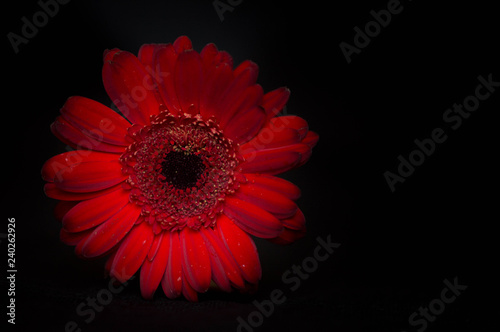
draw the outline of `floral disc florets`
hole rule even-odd
[[[129,176],[124,187],[131,190],[130,199],[142,207],[141,216],[151,224],[156,231],[167,230],[173,231],[182,229],[186,226],[195,229],[214,226],[217,214],[222,212],[224,197],[236,191],[238,183],[235,179],[235,169],[238,164],[237,145],[223,135],[214,119],[205,120],[199,115],[184,114],[174,115],[164,112],[152,117],[150,126],[133,126],[128,130],[132,142],[120,159],[125,173]]]

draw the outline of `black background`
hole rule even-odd
[[[246,319],[256,308],[251,301],[265,301],[273,289],[281,289],[287,298],[255,331],[287,330],[350,331],[414,331],[407,320],[412,313],[440,296],[444,279],[455,279],[469,287],[428,326],[427,331],[477,331],[498,309],[486,301],[495,287],[494,268],[498,263],[496,234],[497,214],[496,161],[499,122],[493,119],[500,103],[498,90],[454,131],[442,119],[444,111],[474,92],[480,75],[500,82],[497,15],[492,5],[451,2],[437,6],[434,1],[402,1],[403,10],[348,64],[338,45],[343,41],[352,45],[355,25],[361,28],[372,19],[369,11],[385,9],[388,1],[297,1],[243,1],[220,20],[211,1],[73,1],[65,5],[15,54],[6,36],[10,31],[20,35],[23,15],[30,19],[40,8],[36,1],[8,2],[3,5],[4,33],[3,138],[3,219],[16,218],[16,329],[22,331],[37,329],[63,332],[66,322],[75,320],[83,331],[236,331],[238,315]],[[60,226],[51,213],[56,202],[44,196],[40,168],[46,159],[65,150],[65,146],[50,134],[49,126],[68,96],[81,95],[111,105],[101,82],[102,51],[115,47],[136,53],[142,43],[167,43],[182,35],[189,35],[197,51],[210,41],[233,56],[236,64],[250,58],[260,66],[259,82],[266,91],[285,85],[293,91],[286,112],[304,117],[321,138],[311,160],[301,168],[282,175],[302,187],[302,196],[298,202],[308,220],[307,237],[287,247],[256,239],[264,273],[256,295],[207,293],[195,305],[182,299],[170,301],[158,290],[153,302],[141,299],[138,277],[88,324],[74,309],[108,285],[103,276],[103,261],[81,261],[58,238]],[[398,155],[408,156],[416,147],[413,140],[429,138],[432,130],[441,126],[449,137],[392,193],[383,176],[386,171],[397,172]],[[342,245],[294,291],[280,279],[285,272],[312,255],[319,236]],[[7,304],[5,277],[1,277],[3,305]],[[0,272],[5,274],[7,254]],[[2,238],[1,250],[6,253],[6,245]]]

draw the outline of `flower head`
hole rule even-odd
[[[300,190],[293,184],[275,175],[306,163],[319,136],[309,130],[306,121],[296,116],[277,116],[288,100],[289,89],[280,88],[264,94],[262,87],[256,83],[259,68],[252,61],[245,61],[233,69],[232,56],[209,43],[200,53],[193,50],[190,39],[182,35],[172,44],[150,44],[142,46],[137,57],[130,53],[116,49],[104,52],[103,85],[119,112],[92,100],[82,97],[69,97],[51,128],[56,136],[75,150],[52,157],[44,165],[42,171],[47,196],[60,200],[56,208],[56,216],[62,221],[61,240],[76,247],[76,253],[85,259],[110,255],[106,267],[110,275],[123,283],[140,270],[141,293],[146,298],[152,298],[159,284],[170,299],[183,295],[192,302],[213,283],[224,291],[243,290],[258,283],[261,273],[259,258],[251,235],[282,243],[290,243],[303,236],[305,231],[305,217],[294,202],[300,195]]]

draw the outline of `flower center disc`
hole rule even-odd
[[[130,128],[129,135],[132,143],[120,158],[125,173],[129,176],[124,187],[130,190],[130,199],[142,208],[141,216],[158,230],[180,230],[187,226],[193,229],[215,226],[216,215],[222,212],[222,203],[226,195],[234,193],[238,186],[234,172],[238,164],[237,147],[231,140],[225,137],[213,119],[204,120],[200,115],[174,115],[164,112],[151,118],[151,125],[143,126],[135,125]]]
[[[184,189],[195,186],[206,168],[202,160],[199,156],[182,152],[171,151],[166,156],[162,164],[162,174],[165,178],[166,181],[178,189]]]

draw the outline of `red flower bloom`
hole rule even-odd
[[[105,89],[123,116],[98,102],[82,97],[69,97],[51,128],[56,137],[76,150],[60,154],[48,160],[42,170],[46,195],[62,201],[56,206],[56,216],[62,220],[61,240],[75,246],[77,255],[88,259],[110,254],[106,267],[110,274],[123,283],[139,270],[142,296],[150,299],[160,284],[169,299],[183,294],[188,300],[197,301],[197,292],[206,292],[212,281],[222,290],[243,289],[258,282],[261,276],[261,267],[255,246],[249,234],[281,243],[291,243],[305,233],[305,218],[295,203],[301,192],[294,184],[274,176],[306,163],[319,136],[308,130],[307,122],[296,116],[277,116],[288,100],[289,90],[283,87],[265,94],[257,82],[258,66],[246,60],[234,69],[231,56],[208,43],[199,54],[193,50],[189,39],[183,35],[172,44],[142,46],[137,57],[130,53],[114,49],[104,54],[103,79]]]

